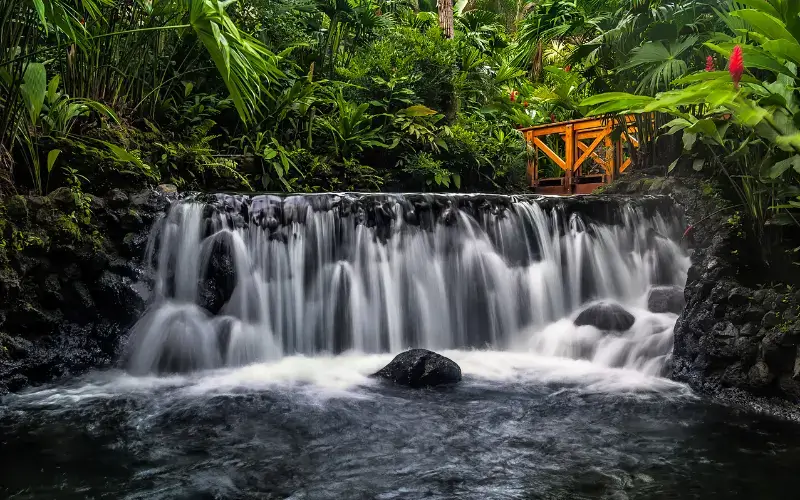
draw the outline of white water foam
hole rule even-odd
[[[366,225],[357,216],[337,207],[319,210],[310,197],[254,197],[234,206],[248,217],[237,220],[218,206],[189,201],[176,204],[153,230],[147,260],[155,264],[155,302],[133,330],[129,367],[134,374],[167,373],[240,366],[297,355],[324,356],[351,350],[368,353],[397,352],[408,346],[442,349],[485,348],[535,351],[541,355],[588,359],[602,366],[619,366],[658,375],[671,348],[671,317],[660,317],[641,311],[649,286],[684,283],[689,259],[673,238],[680,233],[678,216],[645,213],[635,206],[619,205],[616,225],[597,224],[557,208],[546,210],[530,199],[510,202],[501,209],[461,210],[457,198],[448,199],[449,207],[434,217],[433,212],[419,213],[399,194],[379,203],[368,197],[359,201],[383,214],[383,225]],[[613,300],[631,308],[637,319],[633,329],[621,335],[570,326],[567,319],[593,299]],[[410,218],[431,218],[427,223],[409,224]]]
[[[499,213],[484,209],[469,212],[451,207],[426,225],[407,224],[409,204],[399,195],[382,206],[394,218],[382,228],[358,223],[337,209],[316,210],[307,197],[250,199],[249,219],[237,223],[216,207],[192,201],[177,203],[151,233],[147,259],[155,265],[155,301],[133,330],[128,373],[112,372],[93,375],[71,385],[42,389],[16,396],[33,404],[67,404],[95,398],[160,393],[181,397],[288,389],[324,397],[372,397],[376,380],[369,377],[407,347],[431,347],[460,364],[466,384],[519,384],[590,393],[686,393],[685,386],[660,378],[671,354],[675,314],[654,314],[645,308],[651,286],[684,283],[690,260],[674,239],[680,234],[680,218],[668,215],[647,216],[635,206],[618,207],[620,224],[602,225],[553,209],[548,212],[531,200],[514,201]],[[634,316],[633,326],[625,332],[606,332],[591,326],[575,326],[573,320],[585,306],[598,299],[620,303]],[[208,294],[228,294],[216,315],[208,309]],[[209,273],[215,258],[231,270],[227,275]]]
[[[69,384],[36,389],[10,396],[10,401],[40,407],[67,407],[89,401],[127,396],[149,397],[156,394],[164,401],[187,398],[275,391],[289,391],[322,401],[331,398],[365,398],[380,397],[382,381],[369,377],[393,358],[393,354],[369,354],[350,352],[335,356],[289,356],[273,362],[257,363],[241,367],[204,371],[190,374],[167,376],[136,376],[117,371],[95,373]],[[686,386],[667,379],[654,376],[632,369],[603,366],[595,362],[543,355],[532,352],[515,352],[484,350],[447,350],[441,352],[461,366],[465,386],[502,386],[511,384],[532,387],[549,386],[545,392],[555,397],[565,391],[578,393],[676,396],[685,397],[691,394]]]

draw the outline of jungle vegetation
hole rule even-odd
[[[723,179],[751,234],[760,239],[768,223],[796,223],[794,212],[800,205],[800,108],[797,66],[800,62],[800,3],[790,0],[537,0],[238,0],[0,0],[0,193],[46,193],[65,186],[76,194],[170,182],[180,189],[303,192],[342,190],[520,191],[526,189],[527,148],[517,128],[592,115],[614,117],[637,113],[642,144],[636,162],[667,174],[698,172]]]

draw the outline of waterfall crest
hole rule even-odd
[[[526,349],[554,356],[582,357],[610,365],[629,366],[657,374],[670,351],[675,316],[643,313],[648,290],[655,285],[684,285],[689,262],[678,241],[682,232],[682,215],[662,198],[628,202],[609,199],[483,196],[326,194],[295,196],[196,196],[177,201],[152,229],[145,261],[152,266],[154,301],[132,330],[128,363],[132,373],[171,372],[242,365],[294,354],[339,353],[345,351],[396,352],[408,347]],[[609,335],[590,326],[574,327],[568,319],[584,305],[595,300],[610,300],[627,305],[637,318],[632,330],[624,334]]]

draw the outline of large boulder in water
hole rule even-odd
[[[651,289],[648,296],[648,310],[655,313],[668,313],[680,314],[685,306],[684,289],[679,286],[659,286]]]
[[[457,383],[462,379],[461,368],[453,361],[432,351],[424,349],[411,349],[396,356],[390,363],[372,376],[389,380],[395,383],[416,388],[434,386]]]
[[[619,304],[606,302],[601,302],[592,305],[583,310],[574,321],[575,326],[580,326],[591,325],[601,330],[622,332],[626,331],[634,324],[635,320],[634,316],[621,306]]]

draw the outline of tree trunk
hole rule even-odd
[[[453,18],[453,7],[452,0],[437,0],[438,16],[439,24],[446,39],[451,39],[454,37]]]

